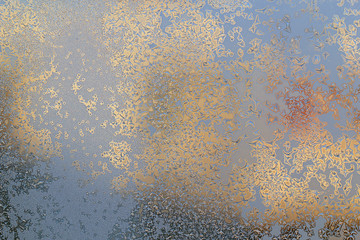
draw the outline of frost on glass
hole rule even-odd
[[[0,238],[5,239],[320,239],[356,239],[359,229],[359,209],[360,110],[358,105],[360,64],[359,38],[357,31],[360,26],[360,4],[355,0],[254,1],[250,0],[121,0],[82,1],[0,0]]]

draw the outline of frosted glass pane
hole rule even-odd
[[[360,182],[360,112],[358,98],[360,91],[360,38],[357,31],[360,26],[360,3],[356,0],[269,0],[265,1],[243,0],[51,0],[0,0],[0,239],[309,239],[359,239]]]

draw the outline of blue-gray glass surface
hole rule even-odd
[[[360,3],[356,0],[263,0],[83,0],[0,0],[0,239],[276,239],[359,239],[360,217],[360,112],[358,98],[360,91],[360,38],[356,31],[360,26]]]

